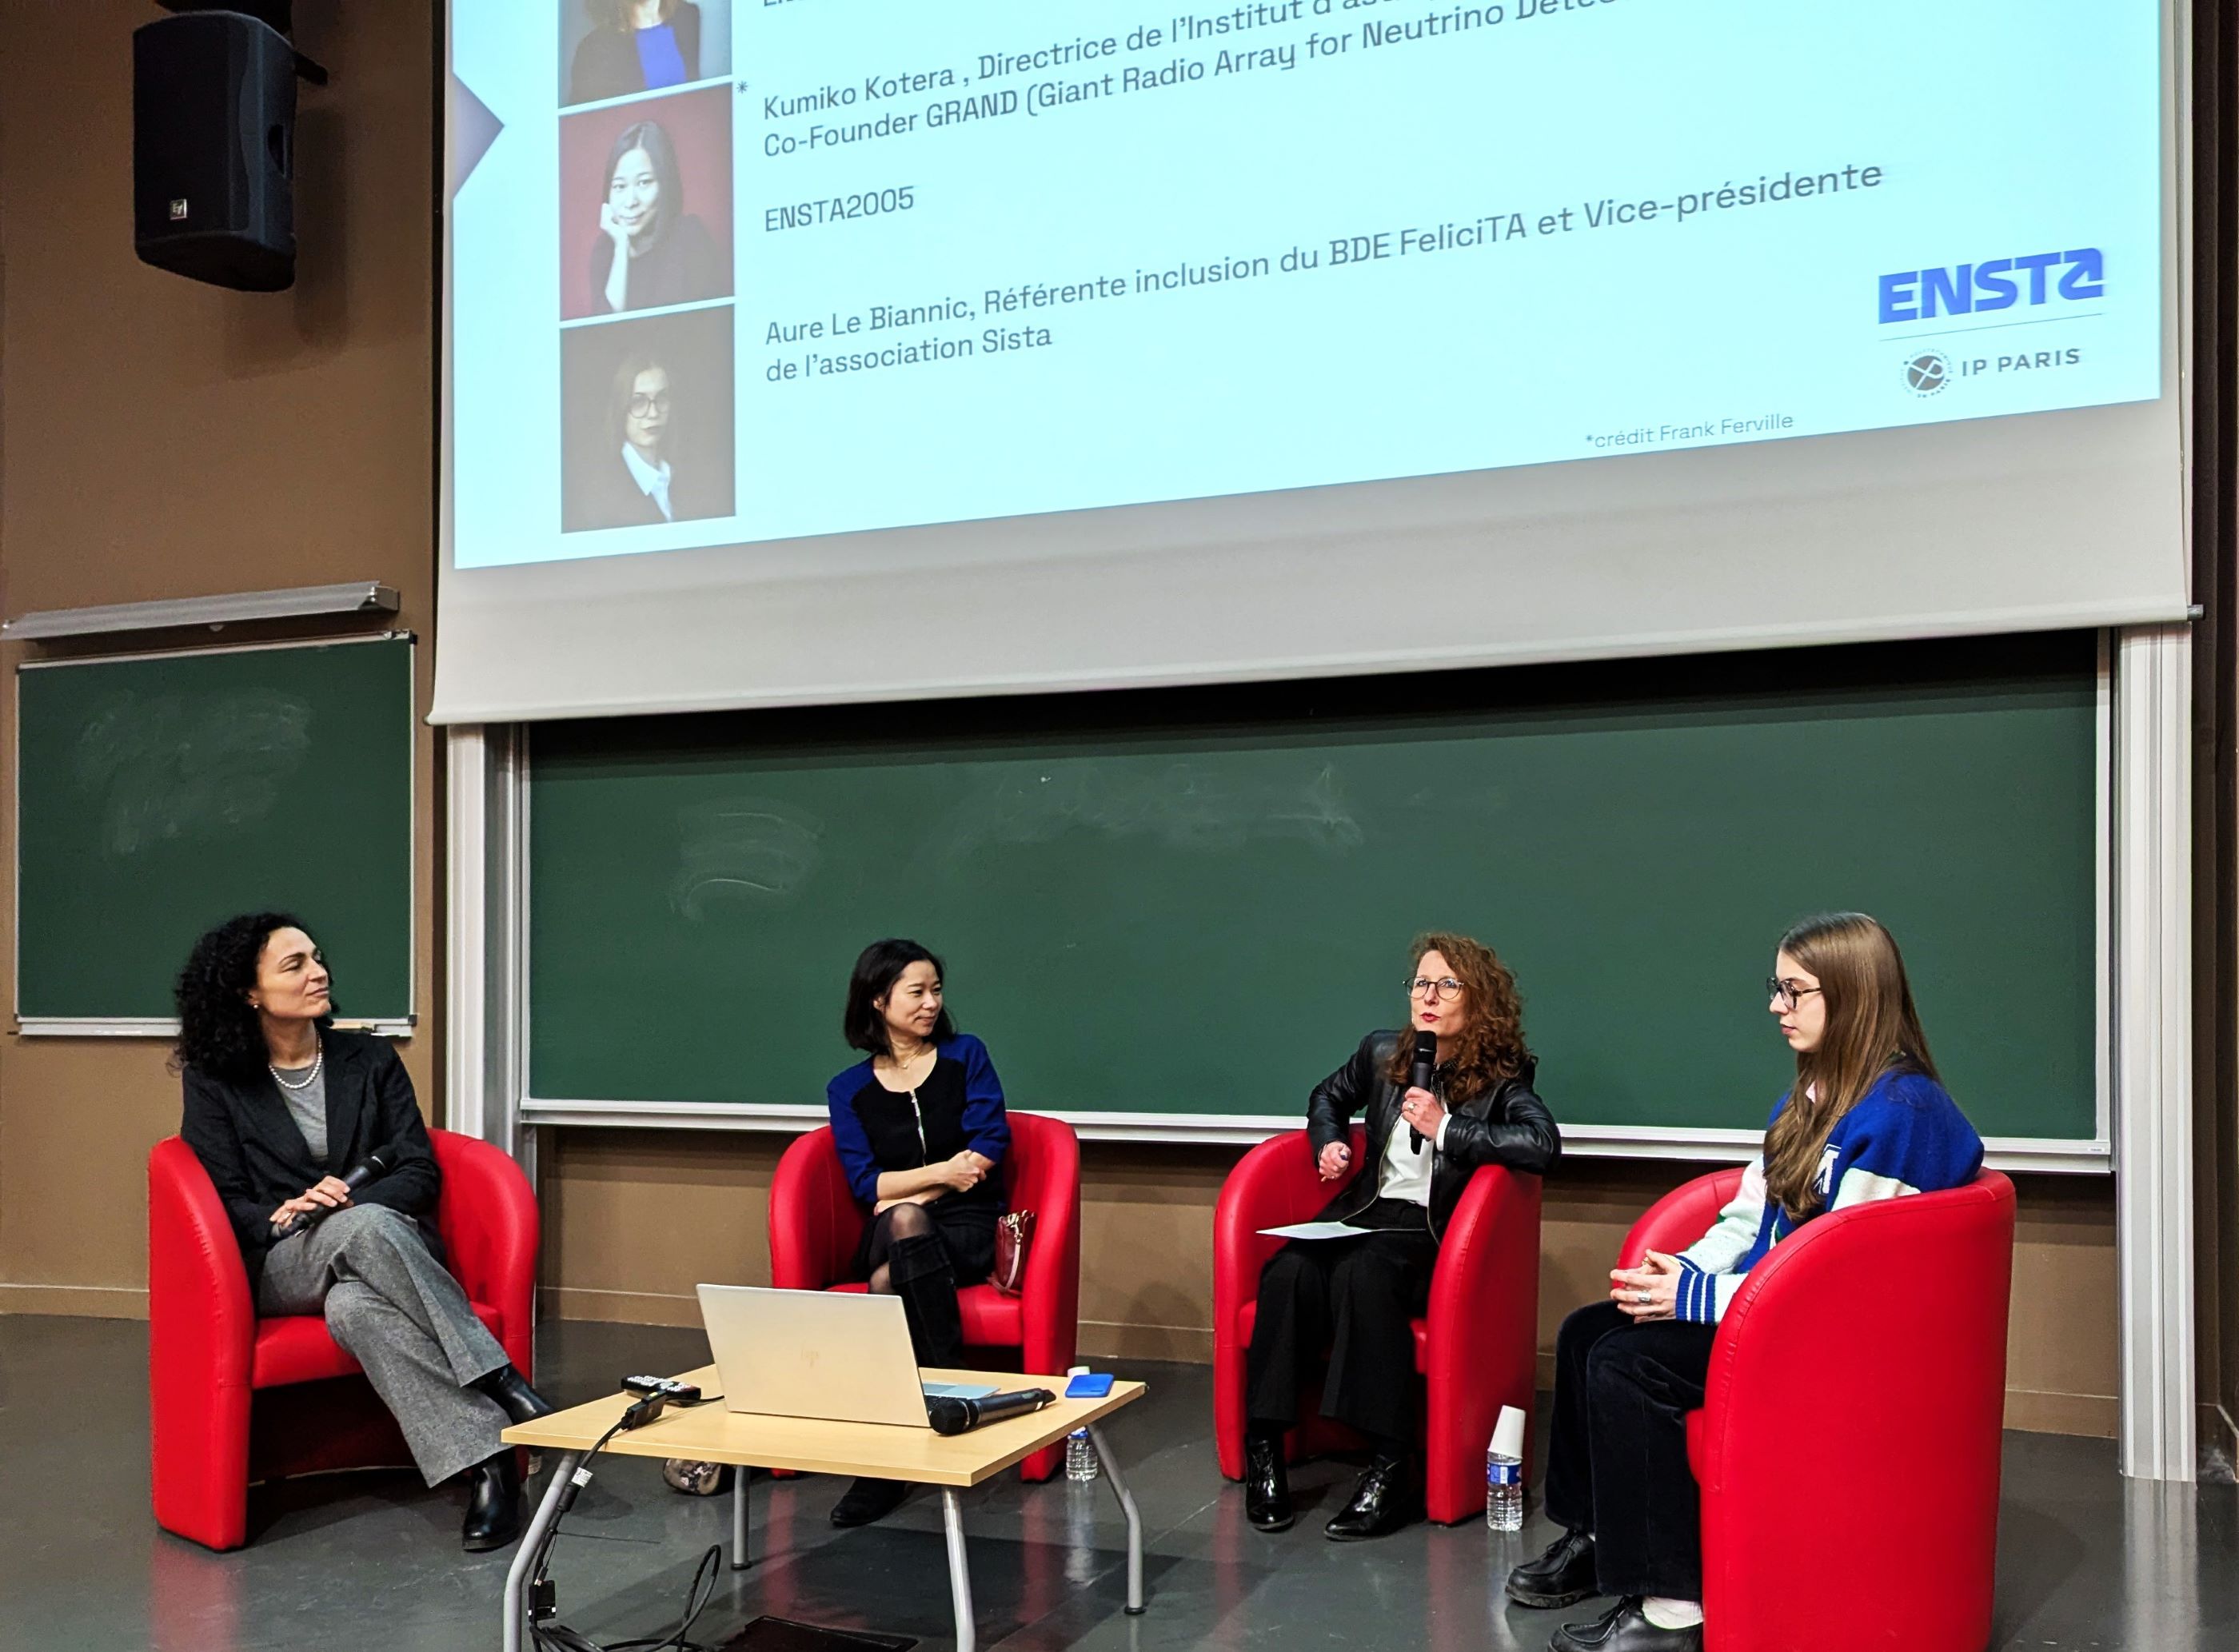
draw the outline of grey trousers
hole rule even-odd
[[[432,1253],[413,1218],[386,1206],[367,1205],[340,1210],[308,1231],[290,1236],[269,1251],[258,1292],[258,1311],[269,1315],[322,1313],[335,1342],[355,1357],[398,1423],[420,1471],[430,1487],[503,1450],[499,1436],[509,1419],[495,1401],[466,1385],[508,1364],[502,1346],[476,1318],[460,1284]]]

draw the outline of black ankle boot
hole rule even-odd
[[[1285,1461],[1283,1436],[1248,1433],[1245,1443],[1246,1463],[1244,1478],[1246,1516],[1252,1527],[1272,1534],[1287,1529],[1293,1524],[1294,1516]]]
[[[518,1370],[509,1363],[475,1380],[470,1386],[496,1402],[506,1412],[510,1421],[517,1425],[551,1414],[555,1408],[533,1389]]]
[[[898,1508],[907,1497],[910,1489],[909,1483],[859,1476],[832,1509],[829,1520],[834,1527],[849,1528],[872,1523]]]
[[[470,1498],[462,1532],[464,1550],[481,1553],[503,1547],[520,1535],[522,1489],[515,1452],[509,1448],[465,1471]]]
[[[1325,1534],[1332,1541],[1346,1542],[1382,1537],[1424,1518],[1422,1492],[1412,1459],[1378,1456],[1360,1478],[1346,1507],[1325,1524]]]
[[[894,1246],[887,1264],[892,1286],[903,1303],[916,1357],[921,1366],[942,1369],[960,1366],[965,1348],[954,1275],[939,1237],[929,1235],[901,1240]]]

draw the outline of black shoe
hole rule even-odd
[[[1591,1535],[1566,1531],[1540,1557],[1517,1566],[1510,1572],[1505,1589],[1510,1600],[1534,1609],[1554,1609],[1570,1606],[1598,1594],[1593,1543]]]
[[[834,1527],[849,1528],[870,1524],[894,1510],[906,1500],[910,1489],[910,1483],[858,1476],[833,1509],[829,1518]]]
[[[497,1549],[514,1541],[521,1530],[522,1489],[515,1452],[510,1447],[465,1471],[469,1490],[469,1502],[462,1532],[463,1548],[470,1553]]]
[[[552,1413],[555,1408],[533,1389],[515,1368],[508,1364],[475,1381],[470,1386],[495,1401],[505,1410],[513,1424],[522,1424]]]
[[[1551,1652],[1703,1652],[1704,1633],[1700,1624],[1684,1629],[1663,1629],[1647,1621],[1640,1597],[1628,1597],[1591,1623],[1566,1624],[1558,1630],[1550,1642]]]
[[[1246,1441],[1246,1514],[1251,1524],[1260,1531],[1272,1533],[1288,1529],[1294,1523],[1294,1513],[1288,1483],[1282,1437],[1247,1435]]]
[[[1359,1541],[1385,1536],[1425,1517],[1421,1489],[1411,1461],[1379,1456],[1361,1476],[1346,1507],[1327,1523],[1325,1535],[1337,1542]]]

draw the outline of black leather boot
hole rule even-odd
[[[867,1477],[857,1477],[831,1511],[830,1522],[834,1527],[851,1528],[874,1523],[900,1506],[910,1491],[909,1483]]]
[[[1598,1594],[1593,1541],[1591,1535],[1565,1531],[1540,1556],[1513,1568],[1505,1587],[1510,1599],[1527,1607],[1544,1609],[1566,1607]]]
[[[1336,1542],[1359,1541],[1385,1536],[1425,1517],[1420,1481],[1411,1459],[1378,1456],[1360,1478],[1346,1507],[1325,1524],[1325,1536]]]
[[[1550,1643],[1551,1652],[1703,1652],[1704,1633],[1700,1624],[1684,1629],[1661,1629],[1646,1619],[1639,1596],[1623,1600],[1604,1616],[1589,1623],[1566,1624],[1558,1629]]]
[[[495,1401],[515,1424],[524,1423],[552,1413],[555,1408],[533,1389],[518,1370],[509,1363],[475,1380],[470,1386]]]
[[[1284,1455],[1284,1443],[1281,1435],[1270,1436],[1255,1433],[1247,1434],[1245,1443],[1246,1512],[1250,1523],[1260,1531],[1273,1533],[1288,1529],[1295,1522]]]
[[[916,1356],[920,1366],[953,1369],[961,1363],[965,1347],[954,1274],[938,1236],[929,1235],[900,1240],[893,1248],[887,1264],[892,1286],[903,1303]]]
[[[515,1540],[521,1529],[522,1489],[515,1451],[508,1448],[465,1471],[470,1496],[462,1533],[463,1549],[469,1552],[483,1552],[501,1548]]]

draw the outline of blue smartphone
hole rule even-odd
[[[1110,1393],[1114,1378],[1109,1374],[1090,1373],[1074,1377],[1069,1381],[1063,1397],[1069,1399],[1106,1397]]]

